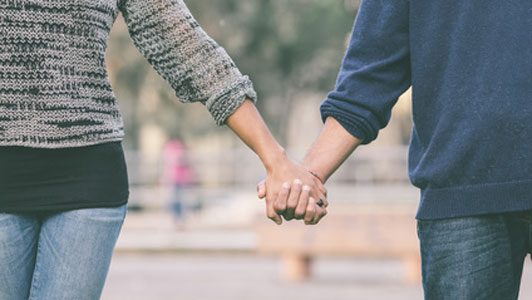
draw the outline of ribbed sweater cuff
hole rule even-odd
[[[209,99],[206,103],[207,108],[213,117],[217,125],[224,125],[228,117],[232,115],[236,110],[246,99],[250,99],[255,103],[257,100],[257,96],[252,83],[247,76],[243,76],[242,80],[241,80]]]
[[[362,119],[352,115],[346,113],[332,107],[324,103],[320,108],[322,119],[324,123],[329,116],[330,116],[336,119],[350,134],[359,139],[362,140],[362,144],[368,144],[372,142],[376,137],[374,130],[370,130],[371,126],[367,125]]]

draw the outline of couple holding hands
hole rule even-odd
[[[121,142],[124,135],[122,121],[105,67],[105,52],[110,30],[121,12],[135,46],[174,90],[180,101],[204,103],[218,125],[226,124],[259,156],[267,171],[266,180],[258,185],[259,197],[266,199],[267,216],[279,225],[284,220],[299,219],[310,225],[317,224],[327,213],[327,190],[322,185],[358,145],[371,143],[388,123],[393,105],[410,86],[413,90],[413,127],[409,157],[409,177],[422,192],[417,216],[426,299],[517,299],[524,259],[530,251],[532,224],[532,128],[530,124],[532,79],[532,4],[531,0],[486,1],[363,0],[336,85],[320,107],[324,127],[300,165],[290,158],[272,136],[253,103],[257,99],[249,78],[241,74],[227,53],[202,30],[182,0],[17,0],[0,2],[0,299],[20,300],[33,299],[100,299],[112,255],[125,215],[129,192],[126,168]]]
[[[257,189],[259,198],[265,198],[266,204],[267,216],[278,225],[282,224],[283,218],[288,221],[293,219],[302,220],[308,225],[316,225],[327,213],[327,191],[323,184],[339,165],[344,161],[360,142],[359,140],[348,133],[337,120],[332,117],[327,118],[321,134],[306,155],[302,163],[298,163],[288,157],[285,151],[273,138],[253,105],[250,101],[246,101],[227,119],[227,124],[251,149],[257,153],[266,168],[267,174],[266,179],[258,184]]]

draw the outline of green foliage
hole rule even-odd
[[[278,137],[283,138],[283,129],[286,124],[282,121],[290,115],[290,97],[295,91],[310,90],[325,94],[333,88],[336,77],[345,49],[345,45],[355,19],[356,7],[350,1],[328,0],[206,0],[202,1],[189,1],[189,6],[202,26],[221,44],[227,49],[243,73],[250,75],[259,94],[259,108]]]

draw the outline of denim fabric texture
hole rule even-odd
[[[433,220],[418,220],[418,234],[420,241],[422,261],[423,285],[425,293],[425,299],[434,300],[444,299],[449,300],[511,300],[518,299],[519,290],[524,260],[527,254],[531,253],[532,211],[472,217]]]
[[[0,299],[19,300],[42,300],[46,299],[63,300],[96,300],[100,298],[108,271],[114,247],[126,214],[126,205],[118,207],[108,208],[95,208],[74,210],[51,214],[38,213],[18,214],[0,213]]]

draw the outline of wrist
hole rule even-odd
[[[269,172],[274,168],[277,166],[282,165],[288,160],[288,156],[284,148],[279,145],[274,149],[271,149],[266,152],[262,157],[261,155],[261,159],[267,171],[268,172]]]
[[[324,184],[327,179],[327,177],[324,171],[316,165],[307,160],[305,160],[302,162],[302,166],[305,168],[315,177],[323,184]]]
[[[324,184],[324,180],[322,178],[317,172],[310,169],[308,170],[310,174],[311,174],[316,178],[323,184]]]

